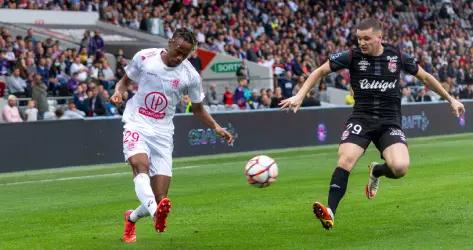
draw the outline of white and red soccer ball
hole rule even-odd
[[[272,182],[276,181],[278,174],[278,168],[277,164],[274,159],[264,155],[259,155],[250,159],[245,166],[244,173],[247,178],[249,184],[258,187],[265,187],[269,186]]]

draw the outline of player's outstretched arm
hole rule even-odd
[[[304,83],[302,87],[295,96],[289,98],[281,101],[279,104],[281,107],[281,109],[292,109],[295,114],[300,107],[304,99],[307,94],[315,85],[322,78],[331,72],[329,61],[327,61],[321,66],[313,71],[309,76]]]
[[[232,145],[234,139],[232,135],[218,124],[213,118],[205,109],[202,104],[203,103],[192,103],[192,111],[195,116],[207,126],[215,130],[216,133],[222,137],[224,137],[228,144]]]
[[[453,111],[454,115],[458,117],[464,114],[465,110],[464,105],[449,94],[441,85],[438,81],[437,79],[427,72],[421,67],[419,65],[418,69],[418,73],[417,71],[416,77],[432,90],[441,96],[441,97],[449,102]]]
[[[114,93],[110,99],[110,102],[115,105],[119,105],[122,103],[123,99],[123,94],[127,91],[128,87],[132,82],[132,80],[125,74],[116,84]]]

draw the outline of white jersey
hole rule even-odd
[[[173,120],[176,105],[180,102],[182,96],[186,91],[193,103],[201,103],[204,97],[200,76],[190,62],[186,59],[178,67],[170,67],[166,66],[161,57],[161,53],[164,49],[151,48],[142,50],[135,54],[132,60],[125,69],[127,76],[132,80],[138,84],[138,92],[127,103],[122,119],[126,124],[130,123],[143,128],[161,132],[173,132],[174,129]]]

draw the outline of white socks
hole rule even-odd
[[[138,219],[149,216],[150,214],[148,210],[146,205],[144,204],[142,204],[134,210],[130,215],[129,220],[133,222],[136,222]]]
[[[135,191],[138,198],[142,204],[139,208],[134,211],[134,213],[138,213],[142,214],[144,212],[140,211],[137,212],[137,210],[142,210],[141,207],[143,207],[147,210],[150,215],[154,215],[156,210],[157,210],[157,205],[155,199],[155,197],[150,184],[150,179],[148,175],[144,173],[139,173],[139,174],[135,176],[134,180],[135,186]]]

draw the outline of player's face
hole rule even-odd
[[[363,30],[357,30],[356,33],[357,38],[359,47],[361,50],[363,54],[371,55],[375,55],[379,50],[380,45],[381,47],[382,37],[382,33],[379,31],[373,31],[373,27],[369,29]]]
[[[175,67],[182,63],[191,53],[193,49],[192,45],[188,42],[181,38],[176,38],[178,39],[171,39],[169,43],[168,60],[168,66],[173,67]]]

